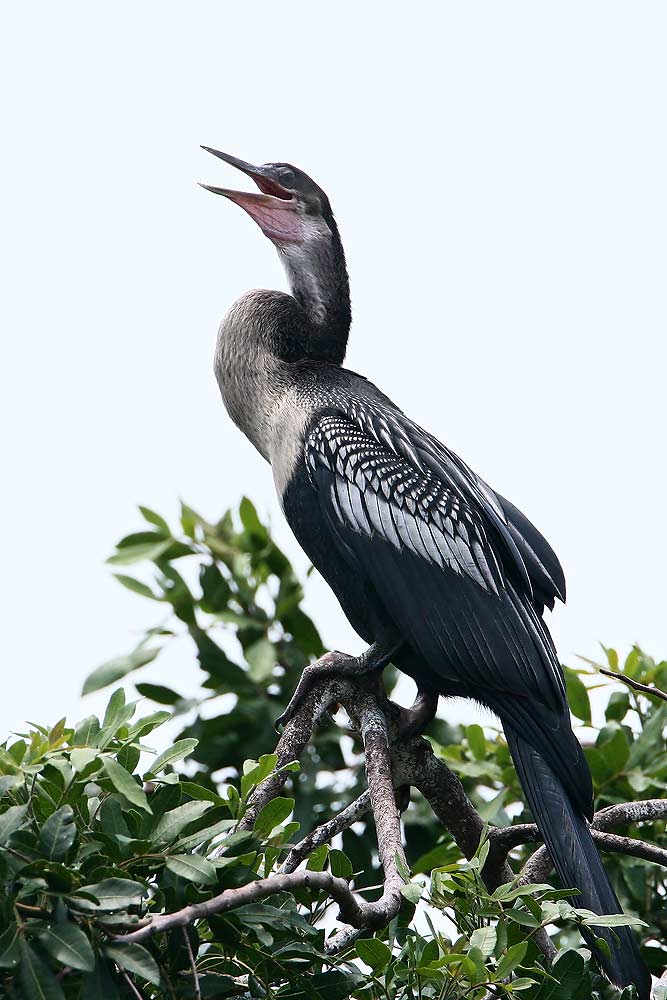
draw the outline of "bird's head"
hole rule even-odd
[[[204,146],[205,150],[244,173],[253,180],[259,189],[259,193],[238,191],[204,184],[200,185],[213,193],[221,195],[238,205],[246,211],[278,249],[288,253],[290,249],[332,234],[335,225],[326,193],[307,174],[288,163],[270,163],[256,166],[223,152]]]
[[[287,163],[271,163],[255,166],[230,155],[208,147],[201,147],[244,173],[259,187],[259,192],[245,192],[207,185],[201,185],[207,190],[223,196],[243,208],[260,227],[276,248],[286,271],[292,297],[298,305],[300,322],[305,319],[310,330],[308,343],[300,346],[301,355],[341,364],[344,357],[351,319],[351,311],[348,280],[343,248],[327,195],[306,173]],[[272,301],[276,307],[276,327],[284,322],[284,293],[276,293]]]

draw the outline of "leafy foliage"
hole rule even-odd
[[[276,873],[294,842],[357,796],[364,786],[359,749],[346,732],[326,721],[300,765],[291,764],[285,792],[261,809],[251,830],[238,829],[251,793],[276,767],[272,729],[306,663],[324,651],[317,630],[302,609],[302,586],[250,502],[244,499],[237,517],[227,514],[214,525],[183,505],[178,533],[156,512],[141,508],[149,529],[123,538],[111,559],[121,583],[165,612],[135,650],[93,671],[85,689],[114,685],[155,662],[167,644],[189,640],[203,674],[201,695],[191,699],[158,683],[137,680],[138,694],[159,706],[143,716],[121,688],[113,690],[104,717],[30,728],[0,747],[0,995],[22,1000],[221,997],[356,1000],[522,996],[534,1000],[618,996],[599,976],[576,930],[577,923],[596,927],[594,915],[574,908],[563,887],[505,885],[490,894],[480,877],[487,844],[467,862],[417,794],[404,815],[408,861],[401,913],[389,926],[333,957],[324,950],[334,922],[326,895],[310,890],[283,892],[137,943],[123,942],[119,932],[140,926],[148,914],[173,911]],[[667,704],[605,680],[591,666],[566,671],[573,712],[587,727],[581,731],[601,806],[663,795],[667,768],[664,744]],[[528,820],[506,746],[492,726],[451,726],[438,719],[428,733],[437,752],[457,772],[486,822],[500,825]],[[639,928],[646,959],[657,974],[666,960],[665,873],[655,865],[616,853],[605,860],[626,910],[645,922]],[[353,880],[367,898],[376,898],[380,880],[372,831],[362,819],[333,846],[323,845],[311,853],[307,867]],[[667,688],[667,667],[634,648],[622,667],[614,650],[604,650],[605,664],[643,683]],[[156,730],[174,716],[183,718],[183,732],[158,755],[151,747]],[[555,965],[547,971],[535,941],[537,929],[548,926],[560,950]],[[664,820],[643,826],[641,837],[667,848]],[[225,713],[210,719],[212,700],[221,698]],[[589,726],[603,710],[604,723],[598,732]],[[522,847],[512,857],[520,865],[530,850]]]

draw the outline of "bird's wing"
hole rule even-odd
[[[532,601],[530,577],[497,498],[471,471],[402,416],[352,399],[345,408],[322,412],[308,432],[305,445],[307,469],[333,540],[349,562],[351,571],[362,573],[369,580],[391,619],[449,689],[454,688],[492,704],[492,695],[526,694],[558,709],[564,704],[564,682],[552,643]]]
[[[521,511],[500,495],[496,494],[506,516],[509,530],[522,557],[529,573],[538,610],[543,606],[553,609],[556,599],[564,602],[566,597],[566,584],[563,569],[553,549],[542,535]]]
[[[550,545],[522,512],[496,493],[457,455],[399,411],[390,407],[358,400],[353,397],[349,405],[350,416],[374,438],[424,471],[428,471],[460,493],[480,514],[492,539],[497,543],[503,567],[519,591],[532,597],[539,613],[545,605],[553,609],[555,599],[565,601],[565,581],[562,568]]]

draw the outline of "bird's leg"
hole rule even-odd
[[[326,676],[339,676],[343,677],[360,676],[384,669],[402,644],[402,640],[394,640],[379,640],[370,645],[363,653],[356,657],[334,651],[325,654],[319,659],[305,668],[290,701],[282,715],[275,721],[276,729],[290,721],[315,682]]]
[[[401,708],[398,726],[398,739],[407,740],[422,734],[435,717],[437,709],[439,697],[437,693],[426,689],[419,689],[415,700],[409,709]]]

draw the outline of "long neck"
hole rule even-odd
[[[337,226],[331,215],[326,226],[313,226],[305,242],[297,246],[289,245],[280,251],[286,270],[292,294],[305,313],[310,329],[307,345],[307,355],[309,359],[341,364],[345,356],[351,321],[350,291],[344,253]]]
[[[294,363],[308,357],[308,346],[312,331],[302,309],[291,295],[279,291],[255,290],[244,295],[232,306],[219,329],[214,364],[216,376],[226,408],[232,419],[266,459],[270,460],[273,420],[273,415],[285,392],[293,383]]]

